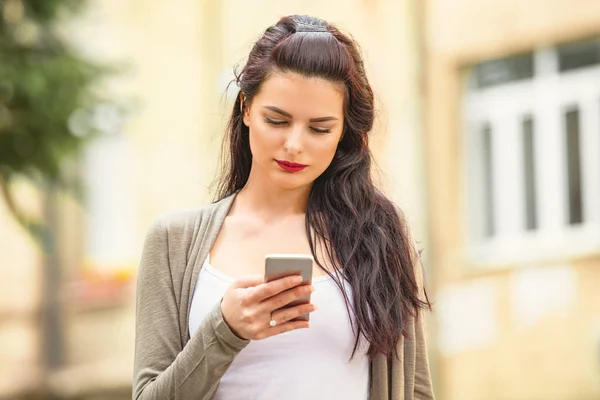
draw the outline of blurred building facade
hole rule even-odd
[[[537,0],[533,1],[403,0],[298,1],[182,0],[167,2],[92,0],[87,15],[64,28],[75,43],[88,56],[131,65],[125,74],[110,82],[106,90],[137,105],[136,111],[88,150],[80,164],[90,197],[82,205],[63,195],[58,199],[60,219],[57,227],[62,273],[61,336],[48,339],[41,320],[44,255],[13,222],[0,201],[0,398],[11,398],[42,388],[64,398],[128,398],[130,394],[134,332],[134,279],[146,229],[156,215],[212,201],[211,186],[218,169],[222,135],[233,90],[226,91],[235,64],[243,62],[254,40],[281,16],[295,13],[321,16],[353,35],[362,46],[367,70],[377,97],[378,116],[371,143],[379,167],[382,186],[408,212],[417,240],[423,244],[429,287],[435,311],[428,325],[432,369],[438,397],[445,400],[496,399],[597,399],[600,395],[600,254],[600,166],[600,61],[594,39],[600,36],[600,3],[594,1]],[[60,367],[52,368],[45,360],[43,344],[51,340],[60,350]],[[39,210],[43,205],[33,189],[22,184],[20,200]]]
[[[457,1],[429,0],[426,7],[427,73],[426,118],[430,263],[434,270],[431,280],[437,303],[435,325],[438,390],[443,399],[600,399],[600,229],[600,3],[596,1]]]

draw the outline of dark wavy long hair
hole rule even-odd
[[[354,329],[356,337],[354,356],[362,334],[369,344],[368,356],[372,359],[376,354],[395,355],[396,345],[401,335],[406,335],[405,326],[408,318],[418,318],[420,309],[431,307],[428,298],[420,299],[414,268],[417,264],[419,255],[409,233],[407,223],[399,209],[375,187],[371,177],[372,156],[368,146],[368,139],[374,120],[374,100],[357,44],[326,21],[308,16],[290,16],[280,19],[276,25],[269,27],[252,48],[246,64],[236,78],[240,91],[234,105],[227,129],[225,162],[217,192],[217,198],[224,198],[242,189],[248,181],[252,161],[248,128],[243,123],[243,108],[250,103],[262,84],[273,71],[290,71],[309,77],[319,77],[345,86],[343,135],[331,164],[313,183],[306,211],[306,231],[313,255],[318,265],[333,278],[350,304],[339,275],[348,282],[352,290],[352,308],[355,318]],[[340,274],[328,272],[317,257],[315,249],[318,242],[323,242],[326,256]]]

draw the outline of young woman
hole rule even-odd
[[[420,311],[430,306],[422,284],[422,273],[418,254],[402,212],[375,187],[371,179],[371,156],[367,142],[374,118],[373,96],[356,43],[325,21],[307,16],[288,16],[267,30],[254,46],[237,81],[240,88],[228,126],[229,154],[216,202],[198,209],[170,214],[157,219],[147,234],[138,279],[134,389],[134,399],[389,399],[433,399],[433,395]],[[314,260],[312,286],[299,285],[298,277],[287,277],[264,284],[264,255],[269,253],[313,254]],[[281,307],[311,293],[311,303],[287,308]],[[310,324],[295,318],[310,312]]]

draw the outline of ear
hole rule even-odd
[[[243,121],[244,125],[249,126],[250,119],[249,114],[249,107],[244,107],[243,112]]]
[[[242,115],[244,125],[249,126],[249,108],[247,103],[246,105],[246,97],[244,93],[240,93],[240,111]]]

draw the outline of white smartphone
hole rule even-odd
[[[311,254],[267,254],[265,257],[265,282],[267,282],[292,275],[300,275],[303,279],[301,285],[310,285],[312,282],[313,258]],[[310,294],[294,301],[286,306],[285,308],[308,303],[310,302]],[[308,321],[309,315],[305,314],[293,319]]]

